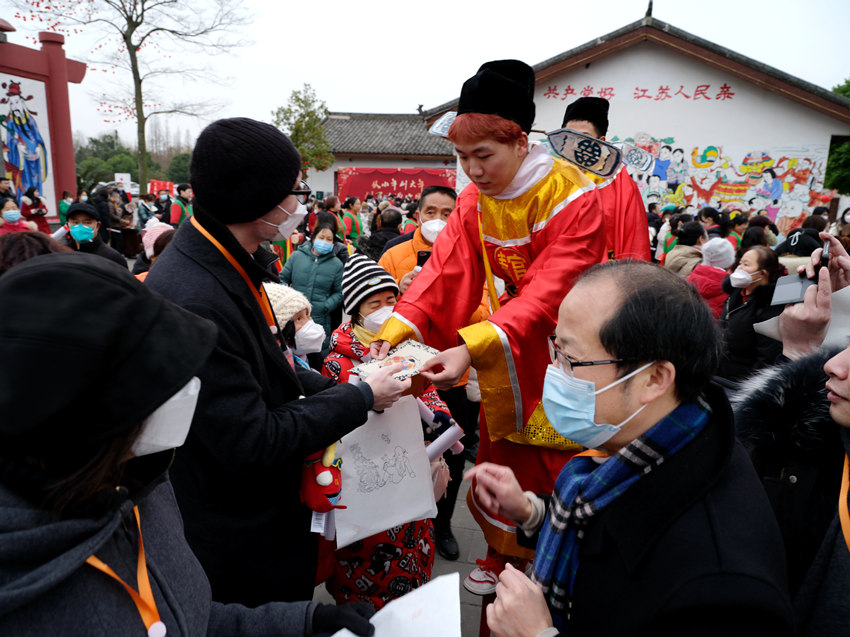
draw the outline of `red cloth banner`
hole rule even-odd
[[[411,169],[344,167],[337,170],[337,194],[342,200],[352,195],[362,199],[368,194],[383,196],[395,195],[403,197],[417,197],[425,187],[434,185],[455,188],[456,176],[456,169],[435,169],[423,168]]]
[[[158,195],[160,190],[167,190],[172,196],[176,194],[174,191],[174,183],[172,182],[156,180],[150,180],[148,186],[148,193]]]

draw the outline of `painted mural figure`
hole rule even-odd
[[[641,191],[645,203],[674,204],[692,213],[700,207],[709,206],[719,209],[738,209],[766,215],[778,225],[783,235],[800,226],[812,207],[820,204],[825,159],[821,156],[824,150],[816,147],[784,148],[748,152],[738,160],[714,145],[693,147],[688,157],[687,146],[675,147],[676,140],[670,136],[659,140],[644,132],[638,132],[632,137],[621,141],[614,137],[613,142],[633,145],[652,155],[654,161],[651,169],[641,171],[629,165],[629,172]]]
[[[9,81],[8,88],[5,83],[1,86],[7,89],[6,97],[0,99],[0,103],[9,103],[9,112],[3,124],[6,131],[7,163],[11,168],[19,200],[22,193],[31,187],[37,188],[39,192],[43,191],[43,183],[47,176],[48,166],[45,142],[41,135],[35,118],[37,114],[27,108],[25,101],[31,100],[33,96],[23,97],[20,82]]]

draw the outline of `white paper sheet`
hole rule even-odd
[[[430,465],[426,452],[419,414],[415,398],[405,395],[393,406],[382,413],[370,412],[367,423],[345,436],[338,449],[342,462],[342,495],[339,503],[348,508],[335,510],[337,546],[344,547],[358,540],[408,522],[436,516]]]
[[[461,637],[459,573],[452,573],[440,577],[398,599],[392,601],[374,615],[370,621],[375,627],[374,637]],[[355,637],[351,631],[343,628],[332,637]]]
[[[850,343],[850,287],[847,287],[832,294],[830,298],[832,316],[822,348],[846,348]],[[753,325],[753,329],[758,333],[776,340],[781,340],[779,330],[779,317],[777,316]]]

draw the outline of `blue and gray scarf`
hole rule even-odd
[[[680,406],[646,432],[601,464],[592,456],[576,456],[567,463],[558,478],[550,504],[548,516],[541,531],[537,545],[532,579],[541,585],[555,625],[561,631],[566,631],[564,616],[568,621],[574,581],[579,565],[579,545],[590,520],[624,493],[631,485],[675,454],[701,432],[707,421],[710,407],[701,401]]]

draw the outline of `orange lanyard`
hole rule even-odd
[[[200,225],[195,216],[191,216],[190,221],[202,235],[206,237],[225,257],[229,262],[239,273],[253,294],[265,317],[269,326],[274,334],[279,330],[264,286],[260,285],[258,290],[254,285],[244,268],[238,262],[220,242],[216,239],[204,228]]]
[[[90,565],[108,575],[123,585],[125,589],[133,600],[150,637],[165,637],[166,629],[160,618],[152,592],[147,569],[141,530],[138,506],[134,506],[133,510],[136,519],[139,532],[139,550],[137,568],[137,584],[139,591],[138,593],[122,579],[106,564],[93,554],[85,561]]]
[[[839,504],[839,518],[846,545],[850,551],[850,514],[848,511],[848,487],[850,487],[850,476],[848,476],[848,468],[850,465],[850,460],[846,454],[843,470],[842,482],[841,486]]]

